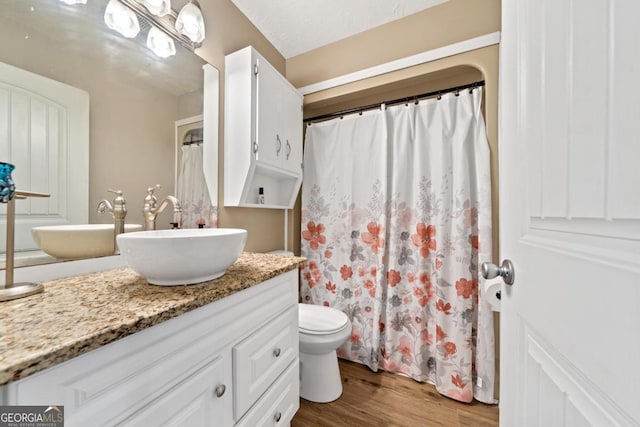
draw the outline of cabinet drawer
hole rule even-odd
[[[124,427],[153,426],[166,426],[207,427],[217,423],[221,424],[225,420],[224,411],[224,399],[228,398],[223,389],[229,386],[225,384],[224,377],[225,366],[222,357],[218,357],[165,393],[160,397],[120,424]]]
[[[267,392],[236,426],[239,427],[288,426],[299,407],[299,363],[297,357],[296,360],[287,368],[283,374],[273,385]]]
[[[298,358],[298,313],[297,304],[291,307],[241,342],[233,348],[234,403],[234,419],[239,420],[253,404],[271,385],[292,361]]]

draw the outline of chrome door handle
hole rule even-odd
[[[286,140],[286,146],[287,150],[286,151],[286,160],[288,160],[291,153],[291,146],[288,140]]]
[[[281,419],[281,415],[282,416],[281,412],[277,412],[274,416],[274,420],[277,424]]]
[[[274,349],[273,354],[275,358],[276,356],[276,358],[280,356],[281,350],[280,348],[275,348],[277,349]]]
[[[282,146],[282,144],[281,140],[278,134],[276,136],[277,146],[276,150],[276,154],[278,157],[281,150]]]
[[[515,277],[515,272],[514,267],[512,263],[509,259],[504,259],[500,267],[494,264],[486,262],[482,264],[481,269],[482,276],[486,279],[492,279],[498,276],[502,277],[506,285],[513,285]]]

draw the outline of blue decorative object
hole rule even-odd
[[[15,169],[15,166],[11,164],[3,162],[0,162],[0,203],[7,203],[12,200],[15,194],[15,185],[13,180],[11,176],[11,172]]]

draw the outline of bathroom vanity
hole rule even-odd
[[[302,258],[244,253],[222,278],[196,285],[168,287],[153,286],[127,268],[45,282],[45,293],[3,304],[0,314],[0,405],[64,405],[66,426],[109,425],[144,426],[158,425],[213,426],[238,426],[288,425],[299,406],[298,335],[297,321],[298,270]]]

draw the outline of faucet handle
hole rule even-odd
[[[113,207],[114,211],[120,212],[126,215],[127,210],[126,209],[126,201],[123,195],[123,191],[122,190],[118,190],[108,189],[108,193],[109,192],[116,194],[116,196],[113,201]]]
[[[154,194],[155,190],[159,189],[161,187],[160,184],[157,184],[153,187],[148,187],[147,190],[147,195],[144,200],[144,211],[150,210],[154,210],[156,206],[157,200],[156,196]]]
[[[148,187],[147,189],[148,195],[153,196],[156,190],[161,188],[161,186],[160,184],[156,184],[156,185],[152,187]]]

